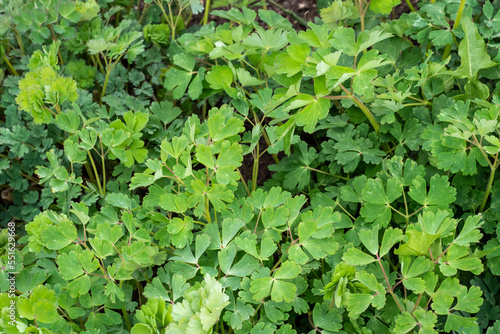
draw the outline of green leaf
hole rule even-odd
[[[106,197],[106,202],[116,207],[125,209],[130,210],[133,206],[135,201],[125,194],[121,193],[109,193]]]
[[[210,135],[213,141],[219,141],[235,135],[243,131],[244,131],[243,125],[242,121],[234,117],[230,118],[227,121],[221,112],[217,112],[210,115],[208,122],[208,126]]]
[[[348,249],[348,250],[343,256],[343,260],[347,263],[355,266],[359,266],[366,265],[368,264],[376,261],[376,259],[369,255],[354,247],[352,247]]]
[[[397,316],[395,320],[395,324],[394,333],[397,334],[402,334],[407,333],[414,328],[417,324],[417,322],[410,313],[406,312],[403,312]]]
[[[362,313],[369,307],[372,300],[372,295],[368,294],[350,294],[347,301],[348,305],[349,317],[354,318],[358,318],[361,313]]]
[[[182,193],[175,195],[170,193],[166,193],[161,195],[158,201],[158,205],[163,209],[169,211],[179,213],[183,213],[188,210],[187,201],[187,193]]]
[[[435,310],[436,314],[443,315],[448,314],[452,304],[454,300],[454,297],[449,295],[443,294],[439,294],[434,297],[432,305],[432,308]]]
[[[454,330],[458,330],[461,328],[477,327],[478,326],[476,321],[477,319],[472,317],[470,318],[463,317],[452,313],[448,315],[447,320],[445,324],[445,331],[446,331],[450,332]]]
[[[263,81],[251,76],[250,72],[249,72],[242,68],[240,68],[236,70],[236,75],[239,81],[243,87],[253,86],[257,86],[262,84],[265,82]]]
[[[281,49],[285,47],[288,43],[285,32],[278,30],[266,30],[259,28],[256,29],[257,32],[247,37],[242,41],[243,45],[265,51],[265,52],[272,51],[276,51]]]
[[[193,238],[191,230],[193,229],[194,225],[193,219],[190,216],[184,217],[184,220],[176,217],[171,220],[168,225],[168,231],[171,235],[171,241],[172,245],[178,248],[183,248],[189,243],[191,243]]]
[[[483,303],[483,298],[480,297],[484,294],[483,293],[480,287],[475,286],[471,286],[467,292],[467,287],[462,286],[458,292],[457,297],[457,302],[453,308],[456,310],[463,311],[471,313],[475,313],[479,312],[479,308]]]
[[[382,257],[386,255],[395,244],[403,240],[404,236],[402,230],[398,229],[399,228],[393,229],[391,226],[384,231],[384,234],[380,248],[380,252],[379,256]]]
[[[452,243],[461,246],[469,247],[470,243],[474,243],[474,244],[478,243],[482,236],[481,231],[480,233],[479,227],[483,224],[479,222],[481,221],[481,216],[475,215],[477,216],[469,216],[466,221],[459,235],[455,239]]]
[[[56,118],[56,123],[61,129],[70,133],[75,133],[78,131],[80,124],[80,116],[73,110],[69,110],[68,112],[64,113],[58,114]]]
[[[243,321],[247,320],[253,315],[255,311],[253,307],[249,304],[245,304],[242,300],[238,298],[234,306],[234,309],[230,311],[226,311],[223,319],[233,328],[237,330],[242,328]],[[231,305],[227,308],[230,309]]]
[[[41,236],[42,240],[45,242],[45,246],[49,249],[54,250],[58,250],[72,243],[77,237],[77,231],[73,223],[67,220],[64,220],[59,223],[59,226],[48,226],[46,229],[42,231]]]
[[[450,185],[446,176],[434,175],[430,181],[430,187],[428,193],[427,192],[425,180],[420,176],[418,176],[414,179],[408,195],[418,203],[425,207],[436,206],[441,209],[446,209],[448,205],[454,202],[456,198],[456,190],[452,187]]]
[[[59,315],[56,309],[56,305],[46,300],[39,300],[33,304],[33,315],[36,316],[37,321],[44,323],[52,323],[59,319]]]
[[[205,78],[210,85],[211,89],[222,90],[228,89],[231,85],[233,80],[233,74],[232,69],[225,65],[220,66],[213,66],[211,71],[206,74]]]
[[[361,215],[369,222],[374,221],[375,224],[381,224],[382,227],[387,227],[392,215],[390,204],[402,195],[402,188],[400,182],[402,181],[392,178],[387,181],[386,191],[384,188],[382,180],[378,179],[369,179],[362,193],[363,199],[366,203],[361,210]]]
[[[273,279],[270,277],[263,277],[253,280],[252,280],[249,291],[254,294],[253,298],[256,300],[260,300],[265,298],[270,295],[271,288],[273,284]]]
[[[293,283],[283,282],[278,280],[274,282],[273,287],[271,292],[271,296],[272,300],[276,302],[280,302],[284,301],[287,303],[291,303],[296,297],[295,292],[296,294],[297,288]]]
[[[315,326],[324,330],[324,332],[329,331],[328,332],[338,332],[342,327],[342,317],[339,313],[337,309],[333,308],[330,308],[327,302],[320,303],[316,303],[313,312],[313,322]]]
[[[371,229],[373,230],[365,230],[367,229],[361,230],[358,234],[360,239],[364,246],[374,255],[378,254],[378,246],[379,248],[378,235],[379,229],[378,225],[376,225]]]
[[[182,68],[182,70],[173,67],[168,70],[165,75],[165,80],[164,85],[167,90],[173,90],[173,95],[174,99],[180,99],[184,94],[191,80],[193,74],[193,70],[195,65],[195,57],[190,54],[178,54],[173,57],[174,64]]]
[[[80,276],[84,273],[83,270],[79,264],[78,258],[78,254],[73,251],[69,253],[62,254],[58,257],[56,261],[57,263],[62,277],[67,280],[71,280],[76,278]]]
[[[214,169],[215,165],[215,160],[212,154],[211,150],[211,146],[207,146],[203,144],[201,144],[197,146],[196,151],[196,156],[197,160],[207,167],[211,169]]]
[[[292,279],[297,277],[301,272],[301,267],[296,264],[295,262],[291,261],[287,261],[282,264],[282,265],[276,272],[274,275],[275,279]]]
[[[475,274],[480,274],[483,270],[483,266],[480,259],[476,257],[469,256],[469,251],[467,247],[452,245],[448,250],[445,257],[443,261],[440,260],[440,269],[444,276],[449,276],[456,275],[457,269],[465,271],[470,271]]]
[[[370,4],[370,9],[375,13],[380,14],[387,15],[391,13],[393,7],[401,3],[400,2],[399,0],[373,0]]]
[[[460,43],[458,52],[461,58],[461,65],[456,71],[470,79],[476,78],[478,71],[496,65],[496,63],[492,61],[488,53],[487,54],[485,43],[478,31],[476,26],[469,17],[464,17],[461,21],[462,27],[465,33],[465,36]]]
[[[323,98],[318,98],[320,99],[315,99],[299,112],[295,116],[295,121],[298,126],[304,126],[304,131],[311,133],[313,132],[315,128],[318,121],[324,119],[328,115],[330,108],[330,100]]]

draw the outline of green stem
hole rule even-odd
[[[373,115],[368,108],[364,105],[362,101],[357,98],[357,97],[353,95],[352,97],[352,101],[361,109],[372,125],[377,134],[379,134],[380,128],[380,127],[378,123],[375,119]]]
[[[483,212],[487,202],[489,195],[491,191],[492,185],[494,180],[496,169],[497,168],[491,168],[490,173],[490,175],[486,190],[482,203],[480,207],[479,212]]]
[[[145,4],[144,8],[139,20],[139,23],[141,23],[144,18],[146,13],[149,8],[150,4]]]
[[[92,183],[95,184],[96,184],[96,179],[88,163],[85,163],[84,166],[85,167],[88,174]]]
[[[132,328],[129,317],[128,318],[128,314],[126,310],[125,311],[125,306],[123,306],[122,309],[123,318],[124,318],[126,326],[127,326],[129,332],[130,332]]]
[[[3,58],[7,65],[9,70],[10,71],[12,75],[18,76],[19,75],[17,71],[14,68],[7,57],[4,51],[3,56]]]
[[[348,178],[341,176],[333,174],[317,169],[307,166],[303,166],[303,168],[318,172],[319,173],[320,173],[334,177],[344,180],[348,181]]]
[[[105,196],[106,192],[106,176],[105,163],[105,159],[103,150],[102,145],[102,140],[101,143],[101,148],[102,156],[101,154],[102,163],[103,185],[102,183],[103,189],[103,196]]]
[[[208,23],[209,9],[210,11],[211,2],[210,0],[206,0],[205,6],[205,10],[203,20],[203,24],[201,25],[206,25]]]
[[[298,23],[306,27],[307,27],[307,22],[294,12],[285,8],[275,1],[273,0],[267,0],[271,3],[283,11],[287,14],[294,18]]]
[[[412,4],[410,0],[405,0],[411,12],[415,12],[415,9]]]
[[[400,311],[403,311],[403,308],[400,303],[398,298],[397,297],[394,293],[388,279],[388,277],[383,266],[381,262],[381,258],[376,253],[377,261],[381,269],[387,285],[388,286],[388,290],[386,290],[390,293],[398,307]]]
[[[376,131],[378,135],[380,130],[380,126],[379,124],[375,119],[373,115],[368,108],[364,105],[362,101],[354,95],[349,92],[341,83],[340,86],[342,89],[347,95],[346,97],[342,96],[330,96],[324,97],[333,100],[349,98],[350,99],[361,109],[372,125],[375,131]]]
[[[251,193],[246,182],[243,177],[243,176],[240,171],[238,167],[238,172],[240,176],[242,182],[245,188],[248,195],[251,196]]]
[[[98,188],[101,194],[103,194],[103,192],[101,184],[95,163],[94,162],[92,155],[90,151],[88,151],[88,155],[93,168],[93,169],[97,183]]]
[[[265,141],[269,148],[271,145],[271,143],[267,134],[264,128],[262,131],[263,136]],[[277,165],[280,161],[276,154],[272,154],[273,159]]]
[[[105,79],[101,93],[100,99],[101,105],[102,103],[102,98],[104,97],[106,90],[109,78],[109,76],[113,70],[117,65],[125,54],[126,53],[122,53],[110,67],[111,62],[111,58],[110,60],[106,67],[106,75]]]
[[[417,309],[420,303],[421,299],[423,295],[423,291],[422,293],[420,293],[416,302],[414,308],[412,312],[412,316],[413,314]]]
[[[97,59],[97,62],[99,66],[101,73],[105,73],[105,71],[101,61],[99,57],[99,55],[93,55],[91,56],[95,58],[93,59]]]
[[[17,29],[13,28],[13,29],[15,33],[15,37],[17,41],[20,48],[21,54],[23,56],[25,55],[25,51],[23,42],[22,41],[21,37]]]
[[[205,197],[205,218],[209,224],[210,222],[211,224],[211,220],[209,206],[209,201],[208,197]]]
[[[254,161],[252,175],[252,191],[254,191],[256,190],[258,174],[259,164],[259,143],[257,143],[256,148],[256,153],[254,157]]]
[[[128,6],[127,7],[127,15],[131,14],[130,13],[130,9],[131,10],[135,2],[135,0],[131,0]]]
[[[363,0],[358,0],[360,1],[355,1],[356,3],[356,7],[357,7],[360,18],[361,27],[361,31],[364,31],[365,27],[364,18],[363,4]]]
[[[108,82],[111,71],[106,71],[105,81],[104,82],[101,93],[100,98],[100,104],[102,104],[102,99],[104,96],[105,95]]]
[[[457,14],[455,20],[454,24],[452,28],[452,31],[456,29],[460,23],[463,12],[465,7],[466,1],[467,0],[461,0]],[[442,59],[445,60],[450,55],[452,44],[448,44],[445,49]]]

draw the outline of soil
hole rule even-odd
[[[410,9],[406,2],[407,1],[402,1],[402,3],[394,8],[392,12],[390,17],[393,19],[397,19],[398,18],[404,13],[409,13],[410,11]],[[415,9],[416,10],[420,9],[419,8],[418,4],[418,0],[410,0],[410,1]]]
[[[259,159],[259,167],[257,181],[257,185],[259,186],[263,185],[265,181],[271,179],[273,172],[268,169],[269,166],[275,164],[274,158],[270,154],[266,152]],[[252,175],[253,169],[254,159],[252,154],[249,154],[244,157],[240,171],[243,177],[247,183],[252,180]],[[261,150],[267,147],[266,141],[262,138],[259,142],[259,146]]]

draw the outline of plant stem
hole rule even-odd
[[[141,23],[144,18],[146,13],[149,8],[150,4],[145,4],[145,5],[143,9],[142,13],[139,19],[139,23]]]
[[[96,179],[88,163],[85,163],[84,166],[90,178],[91,182],[95,184],[96,183]]]
[[[306,27],[307,27],[307,22],[294,12],[285,8],[275,1],[273,0],[267,0],[271,3],[283,11],[287,14],[294,18],[298,23]]]
[[[410,0],[405,0],[411,12],[415,12],[415,9]]]
[[[105,73],[105,71],[101,61],[99,57],[99,55],[92,55],[92,58],[93,56],[96,60],[97,58],[97,63],[99,66],[101,73]]]
[[[243,177],[243,176],[240,171],[238,167],[238,172],[240,175],[241,180],[245,188],[248,195],[251,196],[251,193],[246,182]]]
[[[103,184],[102,183],[103,189],[103,196],[105,196],[106,190],[106,177],[105,162],[105,158],[103,150],[102,141],[101,142],[101,156],[102,162]]]
[[[362,101],[357,98],[357,97],[353,95],[352,98],[353,102],[361,109],[368,119],[372,125],[377,134],[379,134],[380,128],[379,124],[378,123],[375,119],[373,115],[368,108],[364,105]]]
[[[104,96],[106,92],[107,84],[108,84],[109,76],[111,72],[107,70],[106,73],[105,80],[102,89],[100,97],[100,104],[102,104],[102,99]]]
[[[423,293],[420,293],[416,302],[413,310],[412,313],[416,311],[423,295]]]
[[[319,173],[320,173],[334,177],[342,179],[343,180],[349,180],[345,177],[333,174],[317,169],[307,166],[303,166],[303,168],[318,172]]]
[[[128,314],[126,310],[125,311],[125,306],[123,306],[122,309],[123,319],[124,317],[125,323],[129,331],[130,332],[132,328],[129,317],[128,318]]]
[[[211,1],[210,0],[206,0],[205,6],[205,10],[203,20],[203,24],[201,25],[206,25],[208,23],[208,19],[211,3]]]
[[[88,151],[88,155],[93,168],[93,169],[97,183],[98,188],[101,194],[103,194],[101,183],[99,178],[99,174],[98,174],[96,166],[93,159],[92,155],[90,151]]]
[[[455,20],[454,24],[452,28],[452,32],[457,28],[460,23],[461,19],[464,9],[466,2],[466,0],[461,0],[457,14]],[[450,55],[452,44],[448,44],[445,49],[445,50],[443,54],[442,60],[445,60]]]
[[[23,56],[25,55],[25,51],[23,42],[22,41],[21,37],[18,31],[18,30],[13,27],[11,28],[14,30],[15,36],[16,39],[20,48],[21,54]]]
[[[391,295],[396,303],[400,311],[403,311],[403,308],[400,303],[397,297],[394,293],[392,289],[387,275],[383,266],[381,262],[381,258],[376,253],[377,260],[384,276],[387,286],[388,286],[388,290],[387,290]]]
[[[370,122],[377,133],[378,135],[380,130],[380,126],[378,123],[375,119],[373,115],[368,108],[364,105],[362,101],[354,95],[352,95],[341,83],[340,86],[347,95],[363,112]]]
[[[209,201],[208,197],[205,197],[205,218],[209,224],[210,222],[211,224],[211,220],[209,206]]]
[[[256,153],[254,157],[254,161],[252,175],[252,191],[254,191],[256,190],[258,174],[259,164],[259,144],[258,142],[255,149],[256,151]]]
[[[9,70],[10,73],[11,71],[11,74],[17,76],[19,75],[17,71],[14,68],[7,57],[4,51],[3,56],[3,58],[7,65]]]
[[[490,176],[488,182],[484,197],[481,205],[479,211],[481,213],[483,212],[487,202],[489,195],[491,191],[492,185],[494,180],[496,169],[497,168],[491,168],[490,172]]]
[[[266,142],[269,148],[271,145],[271,143],[267,134],[264,128],[262,131],[263,137]],[[276,154],[273,153],[272,155],[273,159],[277,165],[280,161]]]

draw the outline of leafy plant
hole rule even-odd
[[[149,1],[145,2],[39,1],[24,3],[13,0],[1,2],[0,37],[1,60],[0,176],[1,204],[0,263],[0,329],[7,333],[280,333],[494,333],[499,327],[498,277],[500,273],[499,200],[498,168],[500,164],[498,33],[498,2],[426,1],[397,18],[387,16],[400,1],[323,1],[318,18],[297,32],[289,21],[271,9],[277,1]],[[209,13],[228,22],[209,22]],[[200,26],[191,16],[204,12]]]

